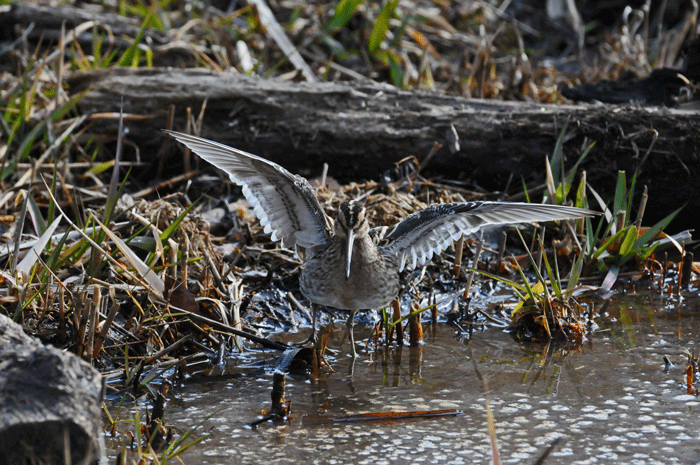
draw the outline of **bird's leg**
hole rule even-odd
[[[316,337],[315,335],[317,318],[318,310],[318,304],[314,303],[312,303],[312,325],[311,340],[315,342]]]
[[[299,346],[303,346],[309,343],[314,344],[316,343],[316,325],[318,310],[319,306],[315,303],[311,303],[312,315],[312,327],[310,336],[301,342],[295,345]]]
[[[316,325],[318,310],[319,305],[315,303],[311,303],[312,311],[312,327],[311,334],[308,339],[311,343],[315,343],[316,341]]]
[[[351,347],[351,351],[353,359],[357,358],[357,354],[355,346],[354,333],[354,317],[357,310],[351,310],[348,318],[346,322],[346,326],[349,334],[350,343]]]

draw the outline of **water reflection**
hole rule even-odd
[[[698,297],[687,297],[670,309],[644,296],[616,296],[597,321],[599,328],[577,351],[554,345],[519,343],[497,328],[474,333],[468,338],[445,323],[427,328],[425,344],[417,347],[377,347],[352,363],[342,329],[331,334],[332,362],[336,373],[328,373],[313,382],[305,375],[288,375],[285,398],[292,401],[292,414],[287,423],[250,428],[246,425],[260,417],[260,411],[269,407],[271,386],[270,353],[249,354],[246,362],[236,361],[227,375],[196,380],[176,387],[165,418],[183,432],[198,422],[213,430],[209,438],[183,455],[184,463],[489,463],[492,456],[485,407],[487,395],[495,421],[497,442],[503,463],[532,463],[560,436],[564,436],[545,463],[698,463],[698,397],[686,393],[684,381],[685,350],[697,347],[700,327]],[[382,424],[370,423],[332,424],[321,420],[344,415],[372,412],[452,409],[463,410],[462,416]],[[369,338],[369,329],[356,327],[357,340]],[[677,366],[666,370],[662,357],[668,356]],[[475,365],[488,383],[487,391],[475,372]]]

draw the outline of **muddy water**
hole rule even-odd
[[[167,422],[182,432],[199,423],[212,434],[180,457],[186,464],[329,463],[387,464],[396,463],[489,463],[492,459],[486,404],[494,416],[496,443],[503,463],[534,463],[557,438],[562,438],[544,463],[700,463],[700,398],[685,392],[685,351],[700,347],[700,300],[697,296],[678,299],[632,295],[614,297],[606,313],[596,320],[600,326],[579,351],[570,351],[559,348],[518,343],[499,329],[491,328],[465,336],[445,323],[427,327],[424,346],[366,352],[352,365],[340,321],[330,345],[339,351],[332,359],[336,372],[315,383],[300,375],[287,376],[286,399],[292,401],[292,416],[287,422],[250,428],[247,424],[259,418],[261,409],[269,408],[272,374],[268,368],[271,354],[258,354],[233,362],[226,377],[193,380],[176,387],[167,409]],[[328,418],[371,412],[428,410],[457,409],[464,413],[454,417],[383,423],[332,423]],[[368,328],[357,327],[358,340],[368,336]],[[667,369],[663,361],[665,355],[676,365]],[[477,368],[485,381],[478,379]]]

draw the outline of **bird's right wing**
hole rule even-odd
[[[440,253],[461,236],[473,233],[486,225],[571,219],[596,215],[594,211],[572,207],[526,203],[474,201],[476,202],[434,204],[421,211],[412,214],[389,230],[379,241],[379,245],[397,258],[401,270],[408,264],[409,268],[413,268],[418,264],[422,265],[436,253]]]
[[[284,247],[300,246],[306,249],[328,245],[330,238],[330,221],[320,205],[315,192],[306,179],[291,173],[280,166],[261,157],[196,136],[166,130],[166,132],[210,163],[227,173],[233,182],[242,187],[242,192],[253,208],[265,232],[270,234],[273,241],[281,241]]]

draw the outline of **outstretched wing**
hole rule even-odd
[[[408,264],[409,268],[414,268],[418,264],[422,265],[436,253],[440,253],[463,234],[470,234],[487,225],[558,220],[577,218],[596,215],[594,211],[572,207],[528,203],[475,201],[477,202],[435,204],[423,210],[410,215],[387,232],[381,240],[380,245],[387,251],[394,254],[399,261],[401,270]]]
[[[245,198],[250,202],[266,233],[271,234],[272,241],[280,240],[285,248],[298,245],[307,249],[328,245],[330,237],[330,222],[322,208],[313,189],[305,178],[295,175],[278,165],[258,156],[199,137],[166,130],[166,132],[185,145],[205,160],[227,173],[232,181],[241,187]]]

